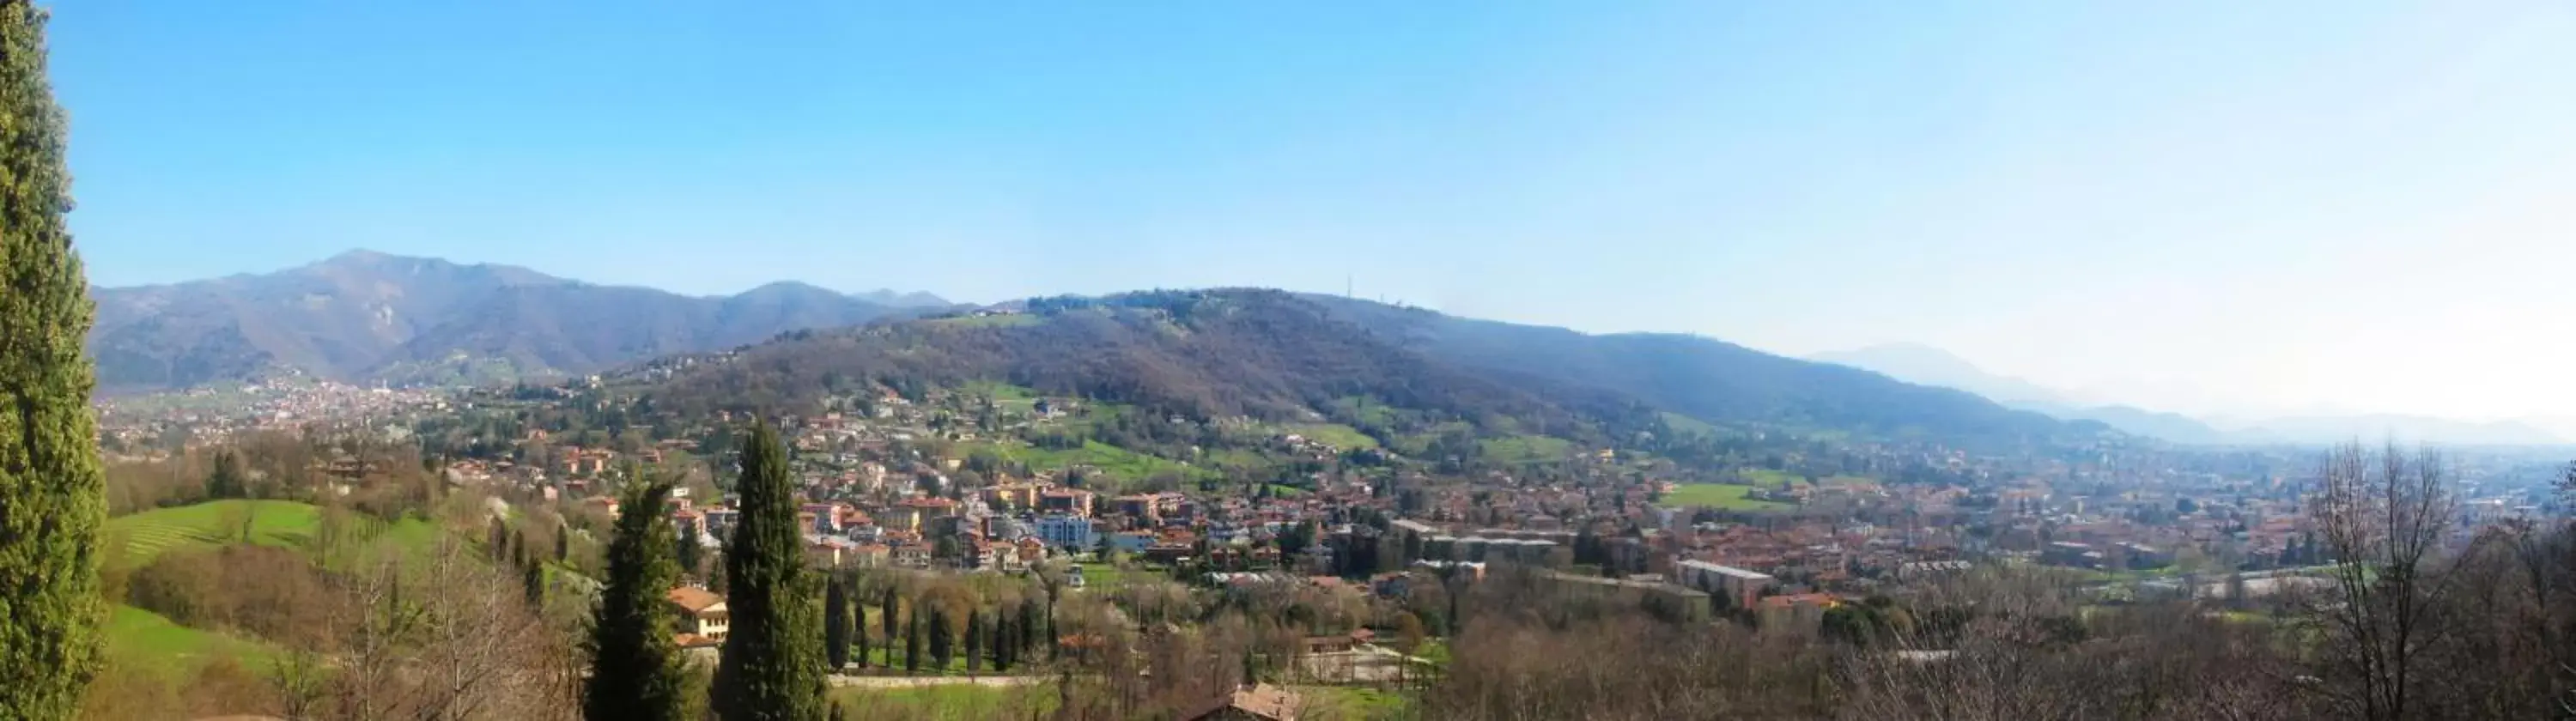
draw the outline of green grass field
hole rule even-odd
[[[1320,423],[1302,423],[1279,426],[1277,430],[1281,433],[1293,433],[1343,450],[1376,448],[1380,445],[1375,439],[1350,426],[1340,424]]]
[[[1291,689],[1300,696],[1303,704],[1299,718],[1338,721],[1376,721],[1409,718],[1411,699],[1397,692],[1364,687],[1296,686]]]
[[[1784,471],[1754,468],[1741,470],[1740,474],[1749,485],[1766,489],[1785,489],[1793,482],[1804,481],[1803,477],[1797,474]]]
[[[1161,472],[1170,471],[1189,479],[1213,476],[1215,472],[1162,458],[1141,454],[1097,441],[1086,441],[1082,448],[1061,450],[1040,448],[1016,441],[961,443],[964,452],[989,451],[1004,459],[1026,464],[1033,469],[1050,469],[1088,465],[1112,480],[1123,482],[1139,481]]]
[[[1726,510],[1759,511],[1789,509],[1791,504],[1751,499],[1745,497],[1756,488],[1750,485],[1724,484],[1686,484],[1679,487],[1663,499],[1668,504],[1691,507],[1708,507]]]
[[[1382,426],[1393,423],[1396,419],[1396,409],[1379,399],[1365,396],[1348,396],[1334,400],[1334,406],[1354,414],[1365,424]]]
[[[164,553],[181,548],[210,548],[240,539],[240,524],[247,521],[251,527],[251,543],[274,546],[300,546],[310,543],[319,525],[320,510],[309,504],[290,501],[260,500],[227,500],[161,509],[110,519],[104,530],[110,539],[122,539],[122,545],[110,557],[117,562],[141,565]]]
[[[1082,570],[1086,589],[1103,592],[1113,591],[1124,586],[1135,583],[1146,583],[1170,580],[1169,574],[1163,570],[1134,565],[1122,570],[1106,563],[1092,562],[1075,563]]]
[[[1564,460],[1572,453],[1572,443],[1564,439],[1546,436],[1526,435],[1517,435],[1508,437],[1480,440],[1480,453],[1487,460],[1505,463],[1521,463],[1550,462]]]
[[[925,719],[935,721],[962,721],[988,719],[1045,717],[1052,714],[1057,703],[1055,687],[1045,684],[1022,687],[997,687],[967,684],[952,684],[916,688],[879,690],[856,688],[834,689],[829,696],[843,707],[850,718],[883,719],[888,718]]]
[[[224,634],[181,626],[160,615],[141,609],[120,604],[115,606],[105,631],[106,651],[110,662],[120,667],[147,669],[164,674],[181,675],[192,673],[206,662],[223,657],[233,658],[252,668],[276,656],[276,649],[265,644]]]
[[[1673,430],[1677,432],[1707,436],[1719,436],[1719,429],[1713,425],[1692,417],[1677,413],[1669,412],[1660,412],[1659,417]]]
[[[300,502],[268,500],[225,500],[150,511],[111,519],[106,526],[109,562],[137,568],[167,553],[214,549],[241,542],[244,521],[250,526],[250,543],[263,546],[312,548],[322,525],[320,508]],[[146,609],[117,605],[104,632],[109,660],[121,667],[139,668],[176,679],[194,673],[208,661],[227,657],[258,673],[279,655],[277,648],[267,643],[181,625]],[[386,548],[413,559],[431,553],[447,533],[435,523],[415,517],[389,523],[358,516],[358,528],[325,563],[341,563],[360,554]]]

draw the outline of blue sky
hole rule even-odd
[[[2153,408],[2245,414],[2321,407],[2495,418],[2576,409],[2576,300],[2576,53],[2576,6],[2561,2],[1853,3],[1616,2],[1198,3],[404,3],[87,0],[56,4],[52,35],[56,89],[73,116],[74,226],[96,283],[122,285],[275,270],[355,248],[522,265],[579,279],[720,294],[786,278],[852,291],[891,287],[980,301],[1049,293],[1227,284],[1359,292],[1470,315],[1582,328],[1695,332],[1792,355],[1899,340],[1941,345],[1993,370]]]

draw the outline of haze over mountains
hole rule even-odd
[[[1988,372],[1953,354],[1925,345],[1901,343],[1811,355],[1809,359],[1875,371],[1904,381],[1962,389],[2010,406],[2041,412],[2059,418],[2097,421],[2125,432],[2186,444],[2317,444],[2393,437],[2402,441],[2470,445],[2553,445],[2567,442],[2565,438],[2543,427],[2558,427],[2540,419],[2480,422],[2396,414],[2303,415],[2251,418],[2201,418],[2126,405],[2085,403],[2072,395],[2023,379]]]
[[[164,285],[92,289],[100,310],[90,341],[104,390],[163,390],[297,373],[346,381],[403,384],[489,383],[522,378],[595,372],[659,356],[753,345],[790,331],[843,328],[964,308],[928,293],[885,290],[850,295],[796,282],[776,282],[728,296],[689,296],[648,288],[591,284],[514,267],[354,251],[294,269]],[[2032,381],[1995,374],[1937,348],[1899,343],[1796,360],[1698,336],[1646,333],[1603,335],[1466,318],[1333,296],[1277,294],[1236,297],[1264,308],[1288,308],[1271,321],[1317,348],[1363,348],[1379,374],[1397,357],[1418,357],[1475,380],[1446,389],[1530,385],[1550,392],[1547,403],[1606,410],[1605,396],[1727,425],[1856,433],[1885,438],[1932,437],[2000,443],[2079,439],[2105,428],[2186,444],[2321,443],[2386,436],[2444,444],[2537,445],[2562,441],[2528,422],[2475,423],[2399,415],[2307,416],[2231,421],[2088,402]],[[1169,368],[1205,361],[1205,348],[1137,349],[1158,343],[1151,334],[1087,335],[1108,326],[1050,323],[1045,331],[1003,334],[1002,341],[1102,348],[1101,359],[1142,352],[1140,363]],[[1215,366],[1198,368],[1192,385],[1281,384],[1262,375],[1304,378],[1308,371],[1264,371],[1251,362],[1240,375]],[[1147,384],[1097,359],[1061,382],[1077,386],[1117,377],[1130,390]],[[1048,349],[1007,345],[980,349],[1008,357],[1044,357]],[[1302,352],[1298,347],[1264,347],[1243,358]],[[1031,360],[1032,366],[994,366],[1005,374],[1055,366]]]
[[[135,391],[180,388],[294,372],[341,380],[422,383],[497,380],[523,376],[586,372],[655,355],[753,343],[788,330],[849,325],[876,318],[949,305],[934,295],[881,291],[855,297],[800,283],[778,282],[726,297],[693,297],[647,288],[600,285],[560,278],[517,267],[397,256],[361,250],[283,271],[161,285],[91,289],[99,310],[89,341],[104,391]]]
[[[1330,419],[1381,436],[1452,428],[1490,439],[1540,435],[1589,444],[1677,439],[1678,429],[1717,427],[1742,435],[1785,432],[1874,440],[1927,441],[2002,451],[2073,447],[2104,437],[2109,428],[2005,408],[1963,391],[1904,383],[1876,373],[1777,356],[1712,339],[1672,334],[1589,335],[1569,330],[1471,319],[1365,301],[1262,289],[1216,289],[1030,299],[1009,315],[944,317],[871,323],[865,327],[787,336],[755,346],[731,363],[692,363],[651,393],[658,407],[704,410],[821,409],[821,399],[872,383],[892,387],[949,386],[985,380],[1155,409],[1191,418],[1246,416],[1279,421]],[[1389,431],[1423,412],[1437,417],[1407,432]]]
[[[1967,392],[1900,382],[1872,372],[1772,355],[1713,339],[1673,334],[1588,335],[1569,330],[1471,319],[1338,297],[1249,290],[1122,294],[1101,299],[1039,298],[990,307],[1047,310],[1044,323],[987,325],[934,295],[885,291],[854,296],[787,281],[728,296],[694,297],[645,288],[590,284],[510,266],[459,263],[357,251],[286,271],[156,286],[92,289],[100,310],[90,343],[107,390],[144,391],[259,379],[290,372],[343,380],[405,384],[497,382],[532,376],[591,373],[662,356],[757,344],[770,356],[797,357],[811,372],[856,371],[871,362],[949,381],[965,372],[1095,396],[1154,395],[1175,406],[1227,411],[1307,407],[1355,393],[1554,427],[1573,422],[1633,425],[1647,409],[1750,430],[1816,431],[1895,439],[1952,439],[1994,446],[2085,440],[2106,429],[2002,406]],[[1206,335],[1179,339],[1159,330],[1150,313],[1188,313],[1193,309],[1245,313],[1237,319],[1178,319]],[[866,341],[822,354],[802,353],[836,338]],[[1106,316],[1063,311],[1066,306],[1124,309]],[[790,330],[846,331],[780,340]],[[947,358],[935,367],[917,367],[923,358]],[[897,353],[888,338],[915,344]]]

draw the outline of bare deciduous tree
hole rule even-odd
[[[2406,718],[2425,682],[2420,662],[2431,648],[2446,641],[2451,624],[2440,610],[2456,588],[2457,566],[2441,553],[2458,512],[2444,458],[2429,449],[2410,454],[2392,444],[2374,453],[2355,443],[2334,448],[2321,463],[2309,512],[2325,550],[2332,555],[2327,589],[2306,596],[2306,610],[2324,633],[2327,648],[2319,654],[2316,675],[2321,683],[2308,684],[2346,717],[2373,720]]]

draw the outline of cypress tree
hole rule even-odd
[[[542,565],[532,565],[522,568],[524,601],[531,609],[542,611],[546,595],[545,580]]]
[[[934,670],[945,673],[953,657],[953,638],[951,626],[944,612],[933,604],[926,626],[927,642]]]
[[[916,613],[907,626],[904,654],[904,664],[907,674],[915,673],[920,669],[919,659],[922,644],[921,634],[922,620]]]
[[[843,581],[837,576],[830,579],[827,583],[824,611],[825,629],[825,650],[829,669],[836,672],[847,665],[851,643],[848,596]]]
[[[671,487],[667,480],[639,484],[622,503],[627,512],[619,516],[607,553],[608,567],[587,646],[592,658],[592,673],[584,684],[583,711],[586,719],[638,719],[646,721],[679,721],[686,718],[688,675],[685,660],[675,638],[680,621],[665,596],[679,583],[680,570],[668,551],[674,529],[662,507]]]
[[[0,717],[62,720],[75,715],[88,682],[101,667],[99,630],[107,611],[99,590],[97,537],[105,515],[104,487],[90,402],[95,370],[83,353],[93,314],[82,267],[62,217],[70,209],[69,176],[64,164],[65,124],[47,79],[45,13],[29,0],[0,0],[0,137],[0,327]]]
[[[966,625],[964,641],[964,652],[966,669],[971,676],[980,670],[984,643],[983,625],[980,610],[970,610]]]
[[[208,479],[206,491],[209,498],[216,499],[226,499],[245,498],[248,494],[247,485],[239,466],[237,457],[231,451],[218,451],[213,458],[213,468]]]
[[[899,596],[896,589],[890,585],[885,590],[883,595],[880,619],[883,635],[889,642],[898,634],[899,606]]]
[[[1010,613],[993,613],[992,618],[992,639],[984,639],[984,649],[992,652],[992,672],[1006,672],[1010,667]]]
[[[491,520],[490,528],[487,533],[487,555],[492,562],[496,564],[503,560],[507,545],[507,526],[501,517],[495,515]]]
[[[676,557],[683,574],[693,574],[699,572],[703,557],[703,549],[698,540],[693,534],[688,535],[674,534],[677,539],[676,548]]]
[[[1023,601],[1020,607],[1019,639],[1021,652],[1036,651],[1038,642],[1053,640],[1043,638],[1045,629],[1042,625],[1045,614],[1038,604],[1037,599],[1032,598]]]
[[[754,424],[740,450],[742,473],[736,485],[741,511],[725,552],[731,626],[714,679],[711,699],[716,715],[725,721],[813,721],[825,715],[825,685],[820,606],[814,576],[805,566],[798,510],[785,453],[775,432],[764,422]]]

